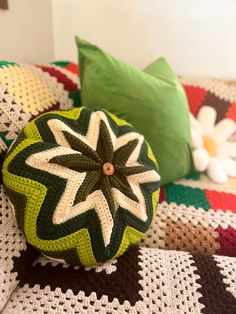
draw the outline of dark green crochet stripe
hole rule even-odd
[[[60,67],[65,67],[71,63],[68,61],[55,61],[50,64],[53,64]]]
[[[127,178],[124,175],[123,177],[118,174],[115,175],[117,176],[112,176],[109,179],[111,186],[111,187],[115,188],[119,190],[125,195],[126,195],[131,199],[134,201],[138,202],[138,200],[136,196],[133,192],[132,190],[129,186]]]
[[[200,173],[198,172],[194,172],[190,174],[185,177],[185,179],[190,180],[199,181],[200,179]]]
[[[19,165],[19,162],[32,154],[32,152],[36,153],[35,145],[44,146],[46,143],[39,143],[30,146],[28,150],[26,149],[13,160],[16,162],[9,164],[9,171],[17,175],[29,178],[29,179],[37,181],[45,185],[48,189],[48,193],[43,204],[38,218],[37,231],[38,236],[44,239],[54,239],[62,237],[72,233],[79,229],[88,227],[88,229],[92,239],[97,241],[92,241],[92,245],[96,260],[99,262],[103,262],[115,255],[116,252],[119,248],[119,246],[126,224],[142,232],[147,231],[147,226],[151,223],[151,219],[153,210],[151,197],[147,191],[154,191],[158,189],[159,183],[155,184],[151,183],[143,184],[141,188],[144,195],[148,210],[148,221],[144,223],[139,220],[132,214],[125,209],[119,208],[116,215],[115,222],[116,227],[113,232],[110,245],[105,250],[100,222],[96,213],[92,208],[91,210],[60,225],[53,225],[52,220],[54,210],[65,188],[66,183],[64,179],[59,180],[57,176],[52,175],[42,171],[38,171],[26,165],[25,164],[23,172],[21,167],[15,167],[15,163]],[[125,222],[123,215],[118,214],[125,210],[126,216]],[[104,249],[104,255],[99,254]],[[49,237],[53,234],[53,238]],[[122,218],[119,220],[120,215]]]
[[[12,145],[8,152],[8,155],[11,154],[12,151],[25,139],[26,139],[26,135],[25,134],[23,129],[16,139]]]
[[[66,139],[70,144],[72,149],[76,150],[85,155],[92,160],[93,160],[96,162],[101,162],[101,159],[98,153],[96,152],[91,148],[83,142],[66,131],[63,132],[63,133]]]
[[[112,162],[114,153],[113,151],[112,142],[109,132],[106,126],[104,121],[102,121],[100,122],[99,135],[97,145],[97,152],[100,157],[101,157],[102,161],[111,162]]]
[[[44,151],[47,146],[48,150],[50,148],[56,147],[56,144],[42,143],[39,143],[32,145],[16,156],[14,160],[9,167],[9,170],[13,172],[18,172],[18,175],[24,176],[42,183],[49,189],[48,196],[45,201],[39,215],[38,230],[38,236],[45,239],[49,239],[49,234],[54,235],[53,239],[58,238],[67,234],[63,232],[68,226],[74,225],[71,220],[67,227],[63,224],[59,226],[56,226],[53,224],[48,225],[43,222],[46,220],[48,224],[50,220],[50,223],[52,220],[54,209],[59,201],[64,191],[66,184],[66,180],[58,177],[47,172],[31,168],[30,166],[24,165],[25,170],[21,174],[21,167],[15,168],[14,164],[22,162],[22,160],[25,160],[33,153]],[[44,212],[43,208],[48,208],[52,206],[52,211],[50,215],[46,211]],[[75,231],[79,223],[75,221],[74,223],[75,227],[73,230]],[[147,151],[147,146],[145,149],[145,143],[141,148]],[[140,230],[141,232],[146,231],[144,230]],[[156,185],[157,188],[160,185]],[[53,232],[51,231],[53,227]],[[151,183],[148,184],[151,186]],[[50,192],[51,198],[49,195]],[[13,163],[13,167],[11,166]],[[143,155],[143,153],[140,154]]]
[[[210,205],[206,197],[204,190],[197,188],[188,187],[180,184],[175,184],[171,183],[167,185],[166,185],[165,189],[166,193],[166,201],[169,203],[174,202],[179,205],[183,204],[187,206],[193,206],[196,208],[202,208],[206,210],[206,211],[210,209]]]
[[[75,90],[77,91],[73,91],[69,93],[69,98],[72,99],[73,103],[73,107],[77,107],[75,108],[81,107],[81,101],[80,90]]]
[[[1,61],[0,59],[0,68],[13,65],[19,66],[17,63],[8,61]]]
[[[88,108],[84,108],[80,116],[79,120],[75,121],[62,117],[60,120],[69,125],[73,130],[85,135],[87,134],[89,121],[93,110]],[[45,134],[45,128],[48,128],[47,121],[52,118],[58,118],[58,114],[55,116],[48,115],[37,120],[36,123],[41,135],[45,141],[51,142],[55,141],[54,137],[50,130],[46,137]],[[134,132],[134,129],[130,126],[126,125],[119,128],[117,125],[106,112],[104,112],[113,131],[117,136],[121,136],[129,132]],[[145,166],[150,167],[150,169],[155,169],[157,172],[158,170],[154,162],[148,158],[148,151],[146,143],[143,143],[140,156],[138,161]],[[70,134],[66,134],[66,132],[63,132],[67,139],[69,140],[71,136]],[[76,142],[74,141],[75,145],[73,148],[79,150],[79,146],[76,146]],[[97,158],[94,156],[94,152],[91,151],[91,158]],[[79,142],[81,148],[81,141],[75,140]]]
[[[0,132],[0,137],[6,145],[7,147],[11,147],[10,146],[13,141],[14,140],[10,140],[6,139],[6,137],[7,133],[5,132]]]
[[[47,124],[48,120],[53,119],[57,119],[63,122],[69,126],[72,130],[81,134],[85,136],[87,134],[90,118],[93,111],[92,109],[87,108],[83,108],[81,112],[80,117],[76,120],[70,119],[53,112],[46,115],[40,117],[35,120],[35,123],[39,131],[41,136],[44,141],[49,142],[55,143],[55,139],[53,134],[50,129],[49,129]],[[121,126],[119,128],[106,112],[104,112],[106,115],[108,119],[110,125],[114,133],[118,136],[131,132],[135,131],[134,130],[131,126],[127,125]],[[45,132],[46,129],[48,129],[48,132]]]
[[[6,187],[4,187],[10,199],[14,206],[14,212],[20,229],[25,235],[24,230],[24,214],[27,201],[27,200],[26,196],[13,190]]]
[[[24,164],[25,169],[22,173],[21,167],[14,167],[15,163],[19,165],[23,158],[26,158],[33,153],[45,150],[45,148],[51,148],[57,146],[57,144],[38,143],[27,148],[14,159],[9,166],[9,171],[21,176],[36,180],[48,187],[48,195],[46,198],[39,215],[41,215],[37,225],[38,235],[53,234],[57,238],[63,236],[63,230],[68,229],[71,233],[88,225],[92,238],[97,239],[97,242],[92,244],[95,255],[98,262],[103,261],[113,256],[119,248],[119,242],[121,240],[123,231],[127,224],[122,221],[118,223],[116,230],[114,230],[113,237],[115,237],[117,245],[113,245],[111,240],[111,245],[107,248],[106,253],[102,256],[99,254],[101,247],[104,247],[102,234],[99,220],[94,210],[92,210],[80,216],[78,220],[75,218],[71,219],[70,221],[58,226],[51,224],[52,220],[53,210],[56,206],[65,188],[66,180],[62,179],[58,180],[58,177],[47,173],[47,172],[34,169]],[[128,224],[141,231],[142,232],[146,232],[146,223],[144,224],[138,220],[130,212],[126,213]],[[153,167],[154,163],[147,156],[143,157],[143,153],[147,154],[147,148],[146,144],[143,144],[142,149],[143,151],[140,158],[140,162]],[[74,127],[77,132],[79,125],[73,125],[74,121],[54,114],[50,114],[50,118],[55,118],[60,119],[69,124],[72,128]],[[43,123],[37,119],[36,124],[42,132],[44,134],[48,119],[43,116]],[[147,201],[149,211],[148,216],[150,216],[149,220],[151,221],[153,208],[152,207],[152,201],[149,194]],[[150,189],[157,190],[159,186],[158,182],[157,184],[147,184],[142,187],[145,195],[146,188]],[[91,110],[84,109],[81,113],[82,118],[88,121],[91,114]],[[45,137],[45,141],[55,141],[54,137],[50,130]],[[86,134],[87,132],[88,123],[82,126],[87,130],[80,128],[82,134]],[[109,122],[111,122],[111,127],[117,130],[117,128],[113,121],[108,117]],[[122,128],[125,132],[134,130],[128,126],[126,126]],[[48,200],[54,203],[50,211],[48,211]],[[116,219],[119,219],[119,212],[125,209],[119,209],[117,213]],[[119,240],[116,239],[118,235]]]
[[[110,135],[105,123],[102,120],[100,124],[100,129],[98,141],[97,146],[97,152],[95,152],[89,147],[84,143],[71,134],[67,132],[63,132],[72,149],[78,151],[92,159],[98,162],[112,162],[114,153],[113,152],[112,142],[110,136]],[[116,152],[115,161],[125,164],[128,158],[134,149],[137,145],[138,141],[131,141],[124,147],[126,148],[124,152],[120,149]],[[111,214],[114,215],[115,209],[114,203],[110,192],[108,192],[109,189],[107,179],[106,177],[102,175],[100,185],[106,198],[109,205],[109,209],[111,210]],[[86,178],[80,189],[78,191],[75,202],[77,203],[86,197],[86,194],[84,190],[85,185],[89,184],[87,177],[92,174],[87,174]],[[51,159],[52,162],[62,164],[62,156]],[[66,166],[70,168],[71,160],[73,163],[74,168],[74,161],[66,158],[67,165]],[[135,194],[128,191],[132,199],[137,201]],[[90,167],[94,168],[92,165],[93,161],[89,162],[88,157],[87,160],[87,167],[92,166]],[[121,189],[122,193],[126,194],[126,189]],[[129,186],[127,179],[126,182]],[[86,158],[84,155],[83,159]],[[82,157],[76,159],[81,159]],[[91,185],[93,182],[91,180]],[[76,155],[73,156],[76,158]],[[122,162],[122,158],[124,159]],[[115,186],[118,187],[118,185]]]
[[[70,119],[53,112],[46,115],[40,117],[35,120],[35,124],[43,140],[43,141],[51,143],[56,143],[55,137],[54,136],[52,132],[48,126],[48,121],[52,119],[56,119],[61,121],[68,125],[72,130],[81,134],[85,136],[87,134],[90,118],[92,112],[93,111],[89,109],[87,110],[82,110],[82,111],[78,120],[76,120]]]
[[[1,169],[2,169],[5,158],[7,154],[7,151],[6,150],[2,150],[0,153],[0,165]],[[0,185],[1,185],[3,184],[2,171],[0,171]]]
[[[81,100],[80,91],[78,88],[78,90],[70,92],[69,94],[69,98],[73,101],[73,107],[77,107],[75,108],[81,107]],[[56,66],[64,68],[68,66],[71,63],[68,61],[57,61],[50,63],[55,65],[56,65]]]

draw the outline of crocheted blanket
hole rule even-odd
[[[224,186],[209,181],[205,175],[194,174],[163,187],[155,219],[151,228],[139,245],[130,248],[125,255],[112,262],[96,268],[82,268],[59,264],[48,260],[27,244],[16,223],[9,200],[1,184],[0,189],[0,310],[3,314],[22,313],[157,313],[236,313],[236,180],[232,179]],[[0,73],[0,131],[2,154],[3,159],[7,148],[25,123],[34,116],[55,107],[68,108],[74,105],[74,99],[79,99],[78,88],[80,84],[76,81],[75,66],[66,64],[41,67],[27,72],[27,77],[32,73],[37,73],[37,78],[47,90],[53,90],[51,100],[47,95],[48,106],[43,107],[43,103],[32,105],[28,100],[27,93],[23,93],[25,100],[15,99],[17,83],[9,86],[10,79]],[[192,108],[199,108],[203,102],[207,104],[216,104],[220,108],[227,104],[227,108],[222,115],[229,111],[230,116],[235,118],[236,87],[216,80],[201,81],[197,83],[183,78],[183,83]],[[70,82],[77,82],[75,86],[69,91]],[[45,96],[45,88],[41,94]]]
[[[139,246],[131,247],[125,255],[112,262],[96,268],[82,268],[59,264],[48,260],[28,245],[16,225],[8,198],[1,187],[1,238],[0,255],[6,262],[4,269],[0,276],[2,295],[7,292],[9,300],[5,297],[1,304],[6,303],[3,313],[66,313],[142,313],[236,313],[236,258],[214,255],[210,253],[224,254],[235,256],[235,238],[236,221],[235,217],[236,203],[236,184],[235,180],[230,181],[227,185],[221,186],[209,182],[206,177],[199,178],[198,175],[177,181],[164,187],[161,193],[161,199],[153,226]],[[190,252],[179,252],[180,248]],[[227,210],[231,205],[232,211]]]

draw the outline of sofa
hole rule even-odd
[[[97,267],[85,267],[71,266],[50,260],[41,254],[28,244],[17,226],[10,201],[1,182],[0,194],[0,311],[4,314],[33,313],[142,313],[165,313],[169,314],[196,313],[236,313],[236,179],[230,178],[226,184],[218,184],[210,181],[205,174],[194,173],[161,187],[160,198],[155,218],[150,229],[142,240],[117,259]],[[17,64],[10,62],[0,62],[0,163],[4,160],[7,150],[27,122],[44,112],[57,109],[65,110],[80,105],[80,82],[77,74],[79,70],[76,64],[62,61],[44,65]],[[180,77],[185,90],[191,112],[195,115],[203,104],[216,108],[218,119],[226,116],[236,120],[236,86],[235,82],[204,78],[199,79]]]

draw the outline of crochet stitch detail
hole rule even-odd
[[[80,108],[65,112],[51,112],[41,116],[26,126],[10,150],[3,168],[3,175],[4,183],[15,209],[17,220],[29,243],[39,249],[47,256],[61,260],[74,265],[92,265],[105,262],[124,253],[130,244],[137,242],[148,229],[154,215],[158,198],[160,177],[157,171],[156,162],[143,136],[136,132],[130,125],[118,120],[114,121],[110,115],[101,111],[95,111],[85,108]],[[109,166],[109,175],[104,173],[104,165]]]

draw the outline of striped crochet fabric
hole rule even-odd
[[[100,264],[117,257],[123,254],[131,244],[138,242],[149,227],[155,214],[159,193],[160,176],[158,172],[156,160],[149,146],[142,135],[136,132],[130,125],[111,114],[82,107],[66,111],[53,111],[40,116],[27,125],[22,131],[8,153],[6,160],[3,166],[3,178],[4,186],[14,206],[16,216],[19,226],[29,243],[40,250],[44,255],[61,260],[73,265],[93,265]]]
[[[6,62],[0,61],[0,152],[7,148],[19,133],[26,123],[40,114],[50,110],[61,109],[65,110],[76,106],[80,106],[80,102],[79,93],[80,85],[77,73],[78,68],[75,64],[67,62],[56,62],[55,64],[41,65],[18,64],[11,62]]]
[[[193,253],[210,254],[218,254],[236,257],[236,179],[230,179],[227,185],[220,185],[212,182],[204,175],[195,174],[183,179],[178,180],[161,188],[160,200],[155,220],[153,224],[141,242],[142,246],[168,249],[189,251]]]
[[[194,78],[180,78],[186,93],[189,105],[189,109],[195,117],[202,106],[209,106],[214,108],[217,112],[217,116],[216,123],[225,118],[230,118],[236,122],[236,85],[234,80],[234,82],[219,80],[208,78],[202,78],[198,79]]]
[[[25,313],[46,313],[50,314],[65,313],[76,314],[109,313],[115,314],[130,313],[139,313],[146,314],[153,313],[188,314],[204,313],[209,314],[236,313],[236,258],[210,255],[193,254],[185,252],[169,251],[147,248],[140,248],[136,246],[131,248],[120,258],[97,268],[83,268],[68,266],[53,262],[42,256],[36,258],[33,263],[27,264],[27,272],[22,273],[20,258],[14,258],[14,272],[23,275],[18,276],[19,283],[3,310],[2,314]],[[35,258],[34,253],[28,251],[24,254],[24,264],[26,260],[27,253],[29,260]]]
[[[52,64],[41,65],[19,64],[12,62],[0,61],[0,163],[1,169],[7,150],[20,132],[27,123],[40,114],[48,111],[58,109],[69,109],[75,106],[80,106],[80,84],[78,76],[78,65],[68,62],[56,62]],[[11,273],[13,262],[12,257],[20,255],[19,250],[25,248],[25,241],[20,232],[16,224],[12,219],[8,210],[10,202],[6,195],[2,185],[2,173],[0,173],[0,243],[1,247],[0,266],[1,270],[0,275],[0,311],[16,285],[16,275]]]
[[[162,188],[159,203],[153,225],[139,245],[128,250],[126,254],[100,267],[80,268],[51,262],[25,243],[25,239],[17,227],[12,211],[11,204],[2,186],[0,190],[0,261],[1,265],[0,280],[0,311],[5,314],[26,313],[117,313],[166,313],[170,314],[195,313],[236,313],[236,179],[230,179],[226,185],[214,184],[205,175],[194,174],[188,177],[178,180]],[[236,83],[209,79],[195,80],[181,77],[191,110],[195,115],[204,104],[216,108],[218,121],[227,115],[236,121]],[[10,140],[14,138],[15,126],[20,125],[17,130],[25,125],[24,115],[27,112],[19,111],[17,117],[23,116],[3,132],[4,145],[8,145],[7,133],[11,132]],[[0,97],[0,107],[4,103]]]
[[[27,244],[15,225],[15,220],[4,192],[2,202],[5,209],[5,215],[3,221],[4,230],[1,238],[6,239],[1,244],[1,256],[9,261],[7,271],[11,280],[5,278],[4,289],[13,291],[2,313],[6,314],[17,313],[97,313],[179,313],[236,313],[236,258],[212,255],[199,253],[197,247],[199,241],[199,249],[211,247],[207,235],[193,239],[185,233],[181,236],[186,238],[185,243],[192,242],[195,246],[192,253],[157,249],[161,242],[158,225],[154,223],[152,236],[153,248],[132,247],[127,253],[111,262],[99,267],[90,267],[82,268],[59,264],[44,257]],[[168,216],[173,218],[173,223],[179,221],[191,221],[196,223],[200,221],[203,225],[209,223],[212,215],[208,215],[208,220],[196,210],[191,213],[188,207],[177,205],[173,203],[168,205],[164,201],[157,207],[157,217],[162,215],[165,207]],[[177,235],[171,237],[177,240],[181,233],[177,231]],[[213,218],[211,224],[218,224]],[[148,245],[147,238],[143,244]],[[188,231],[191,235],[191,226]]]

